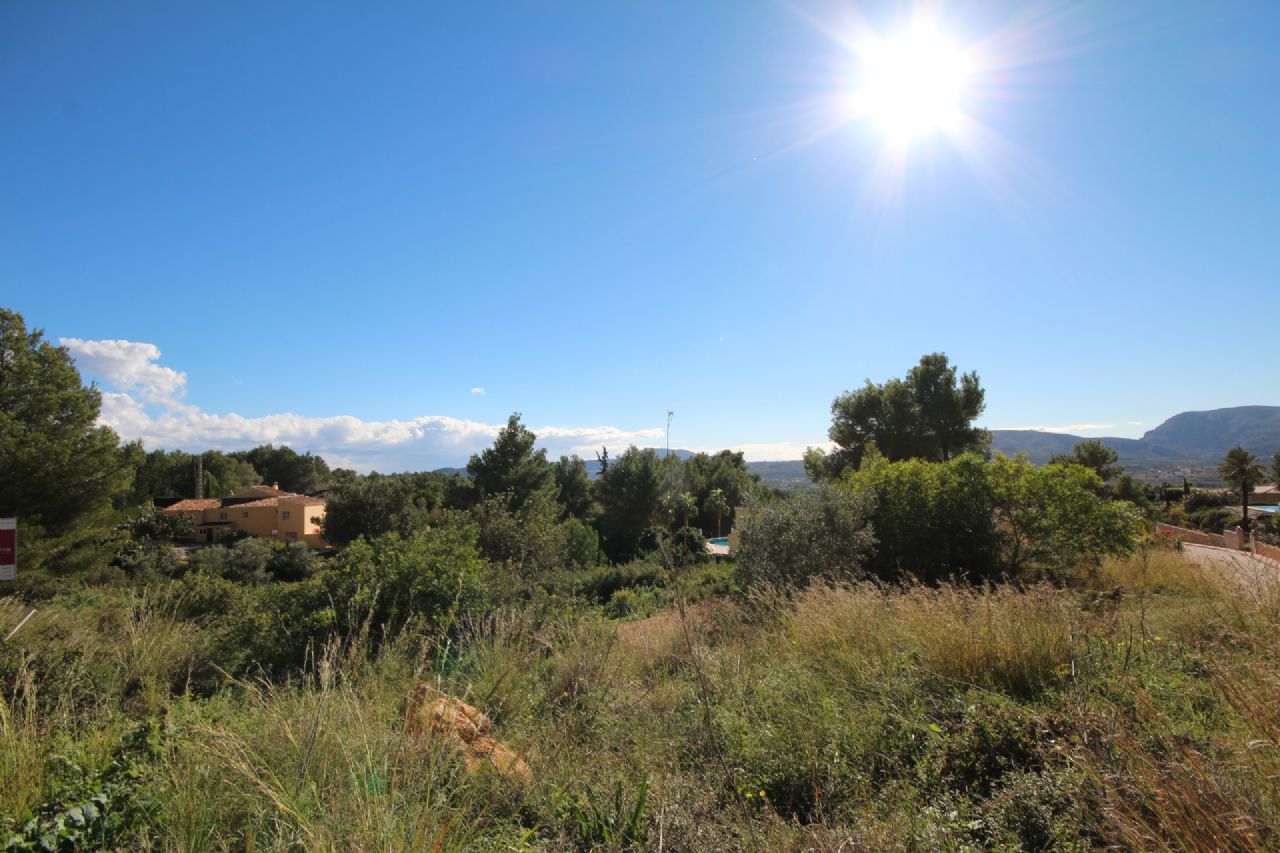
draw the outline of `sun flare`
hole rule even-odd
[[[891,39],[877,39],[860,50],[861,72],[855,95],[855,109],[860,116],[870,120],[890,139],[903,143],[939,132],[954,132],[964,114],[965,98],[972,73],[970,57],[943,35],[932,29],[918,28]]]

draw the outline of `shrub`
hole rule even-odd
[[[393,532],[370,540],[360,539],[350,545],[335,562],[332,568],[317,576],[333,602],[339,627],[344,630],[357,629],[366,619],[376,628],[388,634],[397,632],[412,619],[422,622],[429,631],[446,629],[457,614],[479,605],[484,597],[482,581],[488,567],[476,549],[474,532],[468,528],[444,527],[406,541]]]
[[[866,493],[838,487],[825,487],[815,494],[799,494],[784,500],[752,508],[751,513],[741,524],[741,544],[737,554],[735,578],[743,590],[766,583],[782,587],[801,587],[818,578],[833,580],[858,578],[875,541],[867,521],[871,502]]]

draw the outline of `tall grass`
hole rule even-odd
[[[643,838],[642,847],[670,850],[1037,849],[1273,849],[1280,834],[1280,627],[1265,578],[1252,585],[1206,573],[1177,554],[1155,552],[1105,563],[1070,587],[821,585],[788,596],[762,593],[747,608],[717,600],[632,621],[612,621],[603,606],[567,609],[557,615],[517,604],[464,618],[447,637],[407,633],[373,648],[363,631],[322,645],[304,669],[274,680],[226,676],[213,692],[191,688],[190,672],[206,670],[215,626],[184,620],[163,595],[103,589],[53,601],[0,651],[0,815],[14,832],[29,818],[48,818],[84,799],[141,724],[154,731],[155,751],[136,753],[130,817],[111,843],[120,849],[581,850],[602,839]],[[478,707],[494,721],[493,734],[529,762],[533,783],[516,785],[491,772],[471,773],[446,741],[410,733],[405,723],[406,698],[422,683]],[[630,828],[620,835],[587,806],[587,791],[621,795]],[[26,611],[18,602],[0,601],[0,623],[14,624]]]
[[[1070,670],[1073,638],[1084,619],[1071,597],[1045,585],[1022,590],[1009,586],[973,588],[944,584],[937,587],[913,586],[897,588],[865,584],[812,587],[797,598],[788,614],[791,634],[805,655],[834,675],[843,670],[851,676],[867,675],[868,667],[901,666],[916,668],[927,677],[959,686],[974,686],[1028,697],[1057,682]]]

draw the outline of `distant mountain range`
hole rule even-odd
[[[1216,468],[1228,450],[1239,445],[1254,453],[1265,466],[1276,451],[1280,451],[1280,406],[1245,406],[1176,414],[1138,439],[1102,437],[1096,440],[1117,451],[1125,470],[1136,477],[1153,482],[1164,480],[1177,482],[1182,475],[1198,485],[1217,485]],[[1033,430],[992,430],[991,450],[1011,456],[1024,452],[1034,464],[1044,464],[1055,454],[1071,452],[1074,445],[1089,439],[1079,436]],[[777,488],[792,489],[806,485],[802,461],[787,461],[751,463],[751,470],[760,475],[763,482]]]
[[[1218,462],[1233,447],[1242,446],[1262,459],[1269,459],[1280,447],[1280,406],[1244,406],[1196,412],[1184,412],[1171,417],[1138,439],[1102,437],[1097,440],[1120,453],[1121,463]],[[1055,453],[1069,453],[1075,444],[1086,439],[1072,435],[1025,430],[993,430],[992,450],[1010,455],[1024,451],[1033,462],[1042,463]]]

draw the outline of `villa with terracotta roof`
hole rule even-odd
[[[259,537],[290,541],[302,541],[318,550],[328,546],[322,535],[322,525],[325,514],[325,500],[283,491],[274,486],[256,485],[223,498],[200,498],[183,500],[163,509],[168,514],[185,514],[190,517],[198,540],[210,543],[237,532]]]

